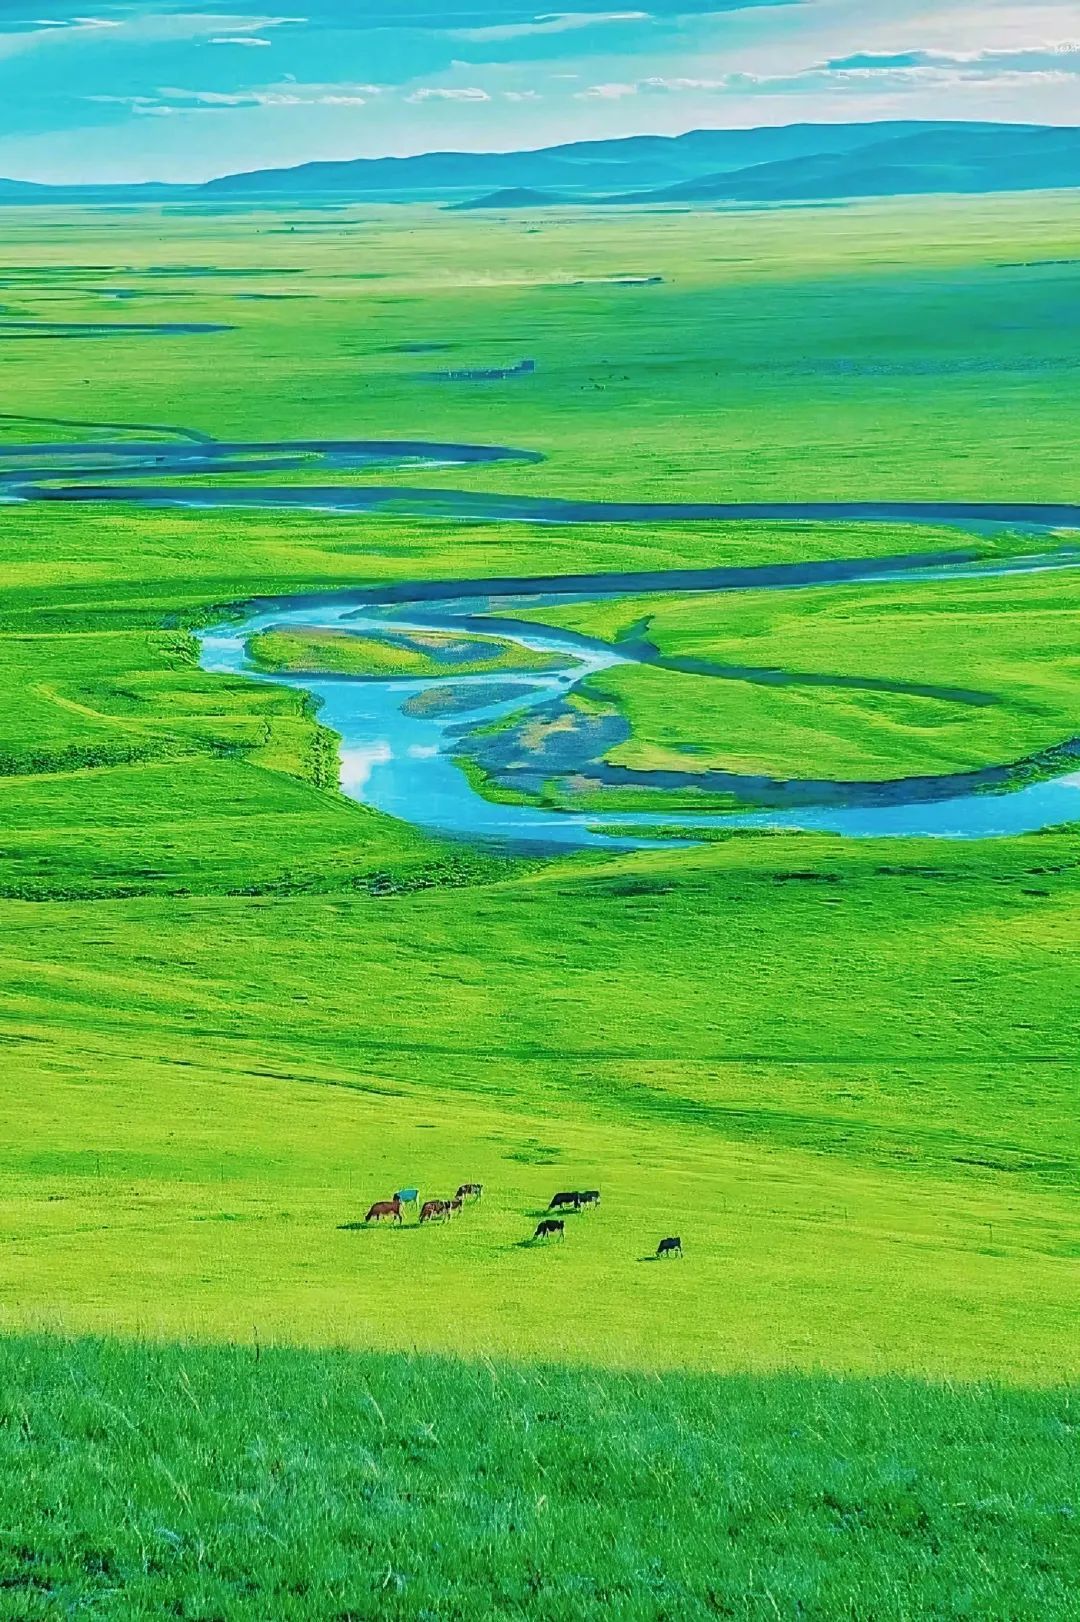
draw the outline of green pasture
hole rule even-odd
[[[365,1354],[286,1352],[249,1343],[242,1349],[120,1347],[56,1338],[0,1342],[0,1482],[7,1525],[21,1529],[0,1548],[4,1615],[18,1622],[82,1613],[127,1622],[173,1615],[253,1622],[376,1617],[402,1622],[423,1618],[615,1618],[619,1622],[798,1616],[817,1622],[941,1618],[945,1622],[1066,1622],[1076,1613],[1075,1404],[1065,1391],[1030,1393],[786,1376],[766,1379],[656,1378],[411,1358],[391,1344]]]
[[[336,747],[302,691],[200,670],[192,632],[251,596],[383,582],[968,551],[1002,556],[1032,544],[893,525],[533,526],[134,508],[0,507],[0,907],[10,1130],[4,1144],[8,1265],[0,1280],[6,1323],[363,1345],[395,1324],[403,1291],[427,1302],[409,1343],[430,1349],[661,1367],[763,1369],[786,1365],[1051,1381],[1076,1366],[1064,1282],[1075,1264],[1074,842],[1067,833],[975,846],[741,837],[700,849],[527,862],[423,837],[337,793]],[[65,367],[112,355],[100,338],[8,341],[0,353],[20,410],[135,424],[195,419],[221,435],[388,432],[385,421],[347,420],[328,378],[343,310],[367,333],[367,359],[350,351],[356,399],[362,374],[427,402],[393,431],[540,444],[548,468],[449,470],[432,478],[546,479],[559,460],[543,433],[555,421],[586,472],[588,441],[536,398],[519,437],[510,405],[474,392],[405,390],[403,370],[432,359],[397,353],[457,309],[488,314],[488,298],[531,299],[540,280],[577,364],[586,326],[594,343],[659,341],[624,303],[696,278],[696,357],[706,300],[738,297],[777,366],[796,350],[770,299],[821,309],[822,277],[845,352],[865,335],[866,302],[837,288],[868,257],[921,255],[946,282],[960,265],[1059,257],[1047,200],[835,214],[546,221],[539,237],[410,210],[305,235],[263,213],[213,219],[13,215],[11,297],[53,319],[85,317],[100,285],[131,282],[141,318],[219,320],[229,300],[238,332],[183,340],[126,339],[107,402],[86,409]],[[1069,575],[695,598],[560,611],[602,637],[647,618],[661,651],[895,679],[960,680],[1001,701],[960,711],[951,759],[1072,732]],[[847,693],[844,729],[829,689],[765,688],[647,668],[603,677],[668,689],[637,699],[635,747],[669,747],[672,733],[781,767],[872,763],[887,730],[893,765],[914,761],[927,729],[878,725],[864,693]],[[478,1177],[490,1190],[481,1208],[443,1232],[355,1232],[369,1202],[408,1182],[437,1195]],[[566,286],[576,268],[614,252],[671,255],[671,279],[657,290]],[[558,1185],[602,1186],[561,1247],[518,1248]],[[699,432],[728,434],[734,418],[699,412],[688,351],[670,406],[702,468]],[[361,276],[373,254],[413,289],[399,313]],[[892,340],[906,351],[928,343],[916,286]],[[670,1229],[687,1243],[686,1267],[639,1262]],[[598,391],[610,458],[633,444]],[[755,273],[710,247],[718,230],[742,240]],[[1070,493],[1062,442],[1040,495]],[[312,290],[298,301],[236,300],[237,291]],[[873,438],[853,440],[850,465],[873,472]],[[301,404],[286,339],[309,357]],[[175,268],[217,265],[245,276],[209,276]],[[242,376],[231,344],[259,353]],[[162,390],[162,357],[186,360]]]
[[[357,810],[314,894],[303,848],[292,884],[280,868],[307,830],[269,797],[234,820],[201,818],[189,776],[183,805],[190,828],[156,892],[117,900],[113,874],[77,902],[5,902],[3,992],[9,1102],[2,1213],[9,1239],[1,1298],[7,1323],[181,1334],[364,1345],[397,1331],[403,1297],[423,1304],[409,1316],[409,1346],[604,1363],[739,1369],[800,1366],[1051,1381],[1077,1368],[1070,1279],[1076,1267],[1075,1000],[1070,993],[1080,874],[1072,837],[1034,837],[999,848],[740,838],[702,850],[561,863],[512,876],[426,873],[428,889],[415,884],[416,854],[378,841],[382,821]],[[447,1229],[355,1230],[370,1202],[409,1182],[438,1195],[469,1179],[488,1185],[484,1201]],[[522,1248],[553,1192],[578,1185],[603,1189],[601,1209],[571,1218],[565,1243]],[[684,1237],[685,1265],[643,1263],[668,1231]],[[230,765],[257,786],[276,774]],[[237,874],[232,895],[208,855]]]
[[[1066,192],[1013,198],[935,199],[737,214],[552,211],[506,218],[464,217],[423,208],[221,213],[5,210],[3,296],[10,320],[107,323],[209,321],[234,330],[193,336],[26,337],[1,337],[10,411],[42,417],[138,424],[171,423],[227,439],[365,436],[494,442],[544,452],[546,464],[426,471],[421,482],[511,492],[675,500],[863,498],[1075,499],[1073,378],[1080,359],[1080,332],[1072,317],[1077,197]],[[490,384],[432,380],[430,374],[510,365],[533,357],[536,373]],[[41,432],[14,418],[5,425],[10,439],[79,437],[73,426]],[[638,272],[665,278],[653,286],[616,286],[603,279]]]
[[[591,676],[583,690],[590,698],[611,703],[628,718],[633,736],[606,753],[610,763],[638,769],[664,768],[698,772],[713,768],[785,778],[821,777],[860,781],[962,772],[1033,757],[1076,735],[1080,718],[1080,588],[1072,571],[804,589],[630,597],[523,610],[521,616],[618,643],[649,642],[670,665],[626,664]],[[677,668],[680,662],[715,667],[703,673]]]
[[[1080,865],[1074,828],[979,844],[734,834],[699,847],[526,859],[431,839],[338,793],[336,740],[300,689],[202,672],[193,635],[253,597],[390,583],[967,551],[990,559],[1063,541],[873,524],[498,525],[320,514],[0,504],[0,1032],[5,1110],[0,1145],[0,1469],[8,1515],[0,1551],[3,1614],[246,1617],[592,1616],[1068,1617],[1077,1335]],[[2,293],[11,320],[226,322],[231,333],[0,337],[4,442],[147,434],[156,423],[232,438],[413,437],[522,445],[546,462],[424,470],[424,484],[591,497],[1076,499],[1074,195],[730,214],[555,213],[501,221],[410,210],[333,213],[7,212]],[[877,777],[1008,761],[1076,736],[1075,585],[1058,571],[1042,576],[582,604],[543,617],[611,639],[640,625],[668,657],[978,692],[993,703],[819,684],[775,686],[642,666],[603,674],[603,690],[632,717],[634,759],[692,758],[777,773]],[[482,1180],[485,1198],[445,1228],[363,1228],[367,1205],[408,1183],[439,1196]],[[529,1242],[553,1192],[600,1187],[600,1209],[568,1216],[565,1241]],[[424,379],[437,369],[510,364],[527,354],[537,373],[491,386]],[[682,1235],[683,1261],[650,1260],[665,1235]],[[613,287],[604,275],[661,274],[655,287]]]

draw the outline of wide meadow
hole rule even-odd
[[[192,633],[250,597],[413,581],[784,563],[968,550],[990,562],[1069,547],[1071,537],[869,523],[548,524],[46,500],[0,504],[0,1039],[4,1055],[0,1301],[9,1410],[0,1473],[42,1531],[4,1549],[19,1618],[90,1602],[104,1615],[268,1616],[709,1615],[1068,1617],[1068,1449],[1075,1441],[1076,1336],[1079,863],[1074,827],[992,840],[861,840],[769,831],[633,852],[504,851],[432,837],[339,793],[336,745],[300,689],[204,673]],[[1077,502],[1076,194],[746,213],[566,212],[467,217],[432,210],[5,212],[2,466],[37,466],[45,443],[197,434],[228,442],[378,438],[507,446],[543,460],[424,469],[425,486],[626,501],[916,499]],[[1075,578],[1065,571],[956,583],[634,601],[664,648],[862,682],[851,698],[816,685],[709,689],[693,673],[636,670],[607,684],[634,729],[623,756],[649,762],[692,751],[722,767],[870,779],[1012,762],[1076,736]],[[658,1502],[705,1467],[760,1502],[784,1484],[803,1554],[789,1561],[760,1517],[726,1509],[738,1558],[713,1554],[715,1504],[693,1501],[671,1587],[655,1587]],[[306,1448],[348,1500],[350,1446],[366,1450],[379,1535],[342,1561],[320,1510],[278,1489]],[[178,1484],[174,1545],[152,1467],[106,1523],[62,1460],[105,1445],[110,1495],[130,1465],[115,1413]],[[439,1196],[481,1181],[485,1196],[446,1226],[364,1227],[367,1205],[408,1184]],[[626,1570],[594,1572],[576,1491],[609,1515],[604,1458],[632,1510]],[[552,1476],[552,1524],[499,1458],[523,1424]],[[467,1553],[513,1516],[528,1523],[534,1584]],[[528,1243],[553,1193],[599,1187],[599,1207],[568,1215],[563,1242]],[[855,1438],[887,1461],[886,1483],[821,1487]],[[863,1538],[878,1558],[861,1599],[838,1571],[829,1543]],[[930,1527],[968,1589],[912,1573],[910,1550]],[[866,692],[874,683],[977,687],[986,704]],[[302,1579],[280,1553],[317,1524],[330,1543]],[[240,1517],[202,1565],[193,1552],[200,1512]],[[459,1478],[481,1436],[490,1478],[466,1508]],[[607,636],[611,608],[584,601],[557,620]],[[951,1428],[968,1449],[947,1492],[934,1463]],[[408,487],[416,472],[380,468],[334,476]],[[682,1262],[653,1258],[664,1235],[683,1238]],[[444,374],[517,367],[536,370],[483,381]],[[726,1426],[737,1456],[704,1457]],[[248,1475],[222,1484],[230,1447]],[[276,1546],[257,1592],[260,1538]],[[299,457],[290,481],[327,480]],[[562,1442],[534,1436],[549,1413]]]

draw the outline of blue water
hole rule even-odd
[[[929,802],[862,807],[824,806],[775,811],[668,813],[565,812],[493,803],[475,792],[453,759],[459,729],[551,703],[595,671],[626,662],[617,651],[568,633],[508,620],[514,604],[470,597],[429,604],[357,605],[356,594],[262,605],[242,623],[216,627],[201,636],[204,669],[302,687],[320,701],[320,720],[341,735],[341,789],[352,798],[434,834],[511,847],[655,846],[657,828],[739,828],[815,830],[857,837],[930,837],[976,839],[1028,832],[1080,818],[1080,771],[1005,793],[968,794]],[[519,677],[498,673],[499,702],[490,702],[492,675],[368,680],[262,674],[251,668],[244,651],[247,640],[261,629],[300,627],[384,632],[389,628],[459,632],[480,608],[498,613],[498,633],[525,648],[566,656],[567,668],[543,674],[523,671]],[[409,700],[434,688],[455,693],[460,706],[450,715],[417,715],[402,711]],[[946,577],[956,570],[921,568],[918,578]],[[969,565],[964,575],[999,572],[993,565],[980,571]],[[1033,557],[1031,569],[1050,564]]]
[[[575,524],[765,521],[892,522],[914,525],[953,525],[970,532],[1006,526],[1034,531],[1080,527],[1080,505],[1073,503],[919,501],[805,502],[625,502],[369,484],[198,484],[197,475],[205,474],[294,472],[301,466],[339,472],[421,464],[451,466],[509,461],[538,463],[545,459],[539,452],[494,446],[401,440],[217,442],[181,429],[185,441],[86,441],[55,444],[0,444],[0,483],[8,500],[113,503],[194,508],[284,508],[349,513],[387,511],[463,520]],[[190,323],[146,329],[132,324],[127,331],[197,331]],[[46,456],[50,465],[26,468],[30,456]],[[183,485],[152,484],[152,478],[183,478]]]
[[[606,576],[402,583],[374,594],[311,597],[257,606],[244,624],[218,627],[201,638],[204,668],[304,687],[320,700],[322,720],[341,735],[341,787],[353,798],[437,834],[516,846],[631,846],[655,843],[656,826],[816,829],[856,836],[988,837],[1030,831],[1080,817],[1080,772],[1012,791],[868,806],[836,805],[735,813],[570,813],[491,803],[473,791],[452,758],[458,729],[551,703],[592,672],[625,661],[616,650],[541,627],[499,624],[499,632],[521,646],[566,656],[567,668],[541,675],[523,670],[518,682],[500,671],[495,702],[491,675],[359,682],[320,676],[264,676],[250,669],[244,651],[247,637],[266,626],[445,629],[459,633],[468,617],[512,606],[520,594],[740,589],[878,580],[931,579],[1077,566],[1078,552],[981,562],[976,547],[962,552],[868,560],[848,559],[741,569],[728,567]],[[784,520],[952,525],[974,535],[1006,526],[1036,532],[1080,528],[1080,506],[1067,503],[874,502],[630,503],[357,484],[198,485],[198,475],[287,473],[321,467],[336,473],[394,467],[543,461],[539,453],[496,446],[389,440],[217,442],[193,430],[132,428],[144,438],[0,444],[0,498],[9,501],[58,501],[198,508],[281,507],[352,513],[391,511],[481,521],[594,524]],[[454,714],[408,714],[401,706],[434,687],[450,689],[459,701]],[[172,486],[152,482],[165,476],[185,482]],[[203,330],[179,323],[170,332]],[[167,330],[129,325],[128,331]]]

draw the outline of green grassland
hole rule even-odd
[[[365,812],[315,895],[281,877],[285,850],[307,833],[272,801],[249,806],[238,848],[224,818],[174,834],[172,882],[133,899],[91,899],[3,905],[9,1137],[4,1159],[5,1321],[169,1334],[357,1343],[398,1334],[402,1298],[415,1299],[406,1339],[416,1347],[647,1366],[861,1369],[1047,1382],[1077,1369],[1070,1281],[1076,1265],[1075,1004],[1071,991],[1080,869],[1071,836],[1030,838],[997,850],[779,838],[544,867],[525,874],[426,889],[409,882],[418,857],[365,842]],[[352,1230],[371,1200],[409,1181],[436,1195],[474,1178],[488,1184],[486,1199],[448,1230]],[[562,1247],[521,1249],[553,1191],[578,1184],[604,1189],[602,1209],[576,1217]],[[255,833],[266,841],[264,894],[198,893],[201,863],[234,864],[234,889],[259,890]],[[668,1230],[685,1237],[687,1265],[662,1270],[640,1263]],[[378,854],[380,883],[361,882]]]
[[[785,1376],[767,1380],[655,1378],[411,1359],[391,1351],[362,1355],[124,1347],[42,1339],[1,1343],[0,1480],[7,1525],[27,1529],[0,1551],[4,1614],[13,1622],[81,1613],[136,1622],[167,1616],[308,1622],[313,1618],[460,1619],[601,1617],[630,1622],[790,1616],[904,1622],[913,1617],[999,1622],[1032,1616],[1062,1622],[1076,1614],[1075,1407],[1064,1393],[1009,1393]]]
[[[343,210],[330,217],[277,212],[4,213],[6,300],[12,320],[222,322],[234,330],[198,336],[26,340],[4,344],[17,412],[51,417],[181,425],[229,439],[372,435],[507,443],[545,452],[547,465],[425,472],[423,483],[561,495],[691,499],[918,497],[1076,499],[1076,473],[1060,457],[1076,428],[1070,383],[1080,351],[1080,331],[1071,318],[1078,200],[1069,192],[1008,199],[928,199],[825,210],[727,214],[561,213],[488,220],[423,209]],[[528,355],[538,362],[534,375],[479,385],[426,380],[437,371],[510,365]],[[588,281],[638,271],[665,277],[660,286],[630,287]],[[449,345],[435,354],[404,351],[418,342]]]
[[[616,666],[588,679],[587,696],[613,703],[630,721],[633,736],[607,753],[609,762],[638,769],[671,768],[694,772],[712,768],[782,777],[819,777],[860,781],[960,772],[1035,756],[1076,735],[1080,716],[1080,588],[1071,573],[679,596],[634,597],[522,611],[522,617],[585,633],[613,643],[646,638],[665,659],[699,661],[719,667],[715,675],[642,664]],[[854,677],[864,688],[843,685]]]
[[[524,648],[501,637],[465,636],[436,632],[412,632],[398,637],[347,633],[270,630],[251,637],[246,650],[256,667],[267,672],[306,672],[383,677],[434,677],[508,671],[542,671],[569,666],[574,660]]]
[[[83,1601],[105,1615],[292,1616],[705,1615],[1064,1617],[1070,1414],[1057,1388],[1076,1377],[1079,859],[1071,830],[981,844],[742,836],[695,848],[524,860],[431,839],[338,794],[335,743],[298,689],[202,673],[191,633],[250,596],[390,582],[1031,546],[886,525],[461,526],[396,518],[5,505],[0,506],[0,1016],[5,1108],[0,1154],[5,1413],[0,1458],[19,1484],[0,1607],[34,1618]],[[4,219],[10,302],[24,319],[233,320],[231,334],[0,341],[10,441],[81,433],[30,421],[176,423],[230,438],[404,435],[518,444],[546,452],[547,464],[425,471],[424,483],[585,495],[1076,499],[1075,328],[1063,320],[1075,197],[733,215],[545,217],[541,228],[410,212],[311,216],[11,212]],[[948,733],[956,759],[984,758],[1011,740],[1074,734],[1068,575],[929,589],[883,586],[645,606],[658,636],[735,661],[985,686],[999,697]],[[910,761],[917,746],[854,705],[841,723],[824,687],[796,718],[792,690],[716,681],[747,750],[799,760]],[[437,1195],[475,1178],[484,1201],[444,1229],[358,1229],[369,1202],[410,1181]],[[477,388],[422,380],[445,359],[399,352],[421,340],[455,342],[446,366],[538,357],[536,376]],[[527,1243],[552,1192],[600,1186],[601,1208],[568,1218],[565,1243]],[[503,1492],[512,1455],[535,1508],[520,1543]],[[664,274],[654,289],[571,285],[604,269]],[[65,1342],[65,1332],[199,1345],[191,1351]],[[387,1515],[355,1524],[355,1470]],[[548,1412],[572,1416],[550,1460],[538,1436]],[[683,1235],[684,1262],[645,1262],[666,1233]],[[470,1442],[496,1411],[485,1477]],[[686,1522],[652,1517],[685,1483]],[[249,269],[250,279],[192,275],[179,265]],[[716,1512],[695,1494],[729,1469]],[[687,724],[719,737],[695,694]],[[385,1419],[368,1442],[365,1388]]]

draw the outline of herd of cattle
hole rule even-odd
[[[461,1185],[452,1199],[429,1199],[419,1210],[419,1222],[423,1224],[432,1221],[449,1221],[462,1210],[466,1200],[479,1200],[483,1194],[483,1185],[478,1183],[466,1183]],[[378,1222],[388,1218],[399,1224],[403,1222],[404,1207],[419,1205],[419,1191],[414,1188],[406,1188],[396,1192],[391,1200],[377,1201],[369,1209],[365,1219],[365,1223]]]
[[[448,1199],[432,1198],[419,1205],[419,1191],[414,1188],[399,1189],[390,1200],[376,1201],[368,1210],[364,1223],[380,1222],[386,1219],[402,1224],[405,1206],[419,1207],[418,1224],[449,1221],[462,1210],[466,1201],[479,1201],[483,1195],[483,1184],[469,1182],[459,1186],[455,1195]],[[563,1191],[554,1195],[548,1206],[549,1212],[570,1209],[577,1211],[600,1205],[600,1190]],[[534,1241],[555,1237],[565,1238],[565,1221],[560,1217],[547,1216],[539,1222],[533,1236]],[[682,1256],[681,1238],[677,1237],[662,1238],[656,1253],[658,1257]]]

